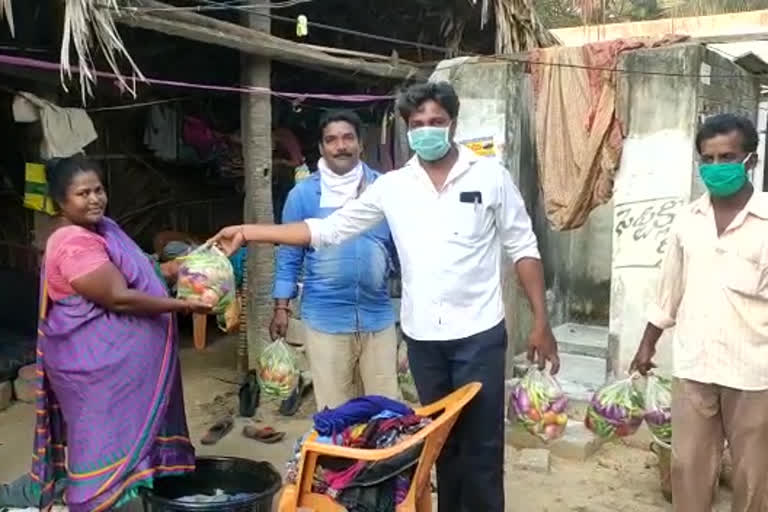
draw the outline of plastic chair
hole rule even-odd
[[[396,512],[432,512],[432,502],[430,480],[431,470],[462,410],[483,387],[480,383],[475,382],[466,385],[436,403],[414,410],[417,415],[433,417],[432,423],[416,434],[389,448],[381,449],[357,449],[316,443],[317,432],[311,434],[302,447],[297,483],[284,486],[278,508],[278,512],[344,512],[346,509],[328,496],[312,492],[312,482],[319,456],[328,456],[372,462],[388,459],[423,442],[423,447],[406,500],[396,507]]]

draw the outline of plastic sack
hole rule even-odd
[[[665,446],[669,447],[671,443],[672,435],[671,410],[672,392],[672,383],[671,379],[665,377],[654,375],[650,375],[647,381],[645,397],[645,413],[644,418],[649,429],[652,435],[657,442]]]
[[[562,436],[568,421],[566,411],[568,400],[559,384],[551,374],[536,367],[531,367],[526,374],[512,390],[510,397],[508,416],[513,417],[531,433],[546,441],[552,441]]]
[[[419,403],[418,396],[413,377],[409,365],[407,345],[404,341],[400,341],[398,350],[397,376],[399,387],[404,399],[405,400],[412,403]]]
[[[645,413],[642,394],[638,392],[634,385],[635,376],[603,386],[594,394],[587,408],[585,419],[585,426],[596,435],[604,439],[619,437],[624,437],[634,434],[642,423]]]
[[[182,258],[177,281],[177,297],[181,299],[191,299],[198,300],[211,306],[214,314],[223,314],[235,299],[235,279],[232,265],[226,255],[215,246],[203,245]]]
[[[289,397],[298,384],[300,373],[295,355],[282,338],[265,347],[259,358],[258,376],[261,390],[267,397],[284,399]]]
[[[234,300],[230,303],[224,313],[217,316],[217,323],[220,330],[228,334],[231,334],[236,332],[240,326],[241,312],[241,300],[236,296]]]

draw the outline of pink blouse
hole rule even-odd
[[[59,300],[77,294],[70,284],[75,280],[95,270],[102,265],[110,261],[106,247],[106,242],[100,235],[80,226],[66,226],[56,230],[48,239],[44,258],[49,297],[54,300]]]

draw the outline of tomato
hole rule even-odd
[[[557,423],[557,414],[551,411],[547,411],[542,415],[542,419],[543,423],[548,425]]]
[[[531,420],[536,422],[540,421],[541,417],[540,413],[535,408],[531,408],[528,412],[528,416]]]

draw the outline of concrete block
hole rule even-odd
[[[546,449],[524,449],[520,451],[517,461],[514,464],[514,468],[517,470],[538,472],[539,473],[550,473],[551,461],[550,451]]]
[[[0,383],[0,411],[7,409],[11,405],[13,397],[13,390],[12,383],[9,381]]]
[[[553,442],[550,447],[553,455],[566,459],[580,461],[584,461],[594,454],[600,447],[604,441],[591,432],[580,422],[569,422],[563,436],[559,439]]]
[[[36,399],[36,389],[35,381],[19,378],[13,382],[14,393],[17,400],[26,403],[34,403]]]
[[[568,423],[563,437],[547,444],[538,437],[531,434],[522,427],[516,424],[508,424],[506,431],[506,443],[519,449],[549,449],[554,456],[571,460],[584,461],[596,452],[604,442],[595,436],[579,421],[572,421]]]

